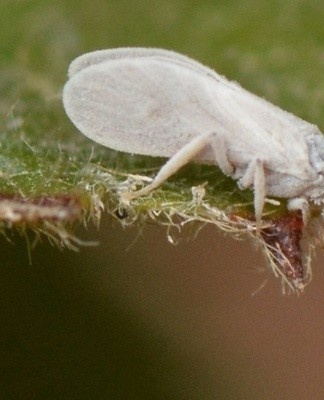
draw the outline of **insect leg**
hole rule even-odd
[[[302,214],[304,225],[307,225],[307,223],[310,217],[310,213],[309,204],[307,200],[303,198],[293,198],[288,200],[288,210],[293,211],[299,210],[303,213]]]
[[[261,227],[261,223],[263,210],[265,201],[266,190],[265,185],[265,179],[264,166],[262,160],[258,159],[255,159],[249,164],[245,173],[238,183],[241,188],[248,188],[253,182],[254,192],[254,204],[256,223],[258,233]]]
[[[214,152],[215,158],[216,163],[225,175],[230,176],[234,173],[235,168],[234,167],[229,160],[227,155],[227,151],[226,144],[223,137],[223,134],[219,133],[215,133],[214,132],[213,137],[211,144]]]
[[[206,135],[197,136],[193,139],[170,158],[162,167],[155,177],[153,181],[142,189],[136,191],[129,194],[131,199],[147,194],[151,191],[159,186],[171,176],[175,173],[183,166],[189,162],[201,151],[208,145],[212,143],[214,133]]]

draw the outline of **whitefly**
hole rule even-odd
[[[306,220],[310,202],[318,204],[324,201],[324,137],[317,127],[248,92],[236,83],[229,81],[212,70],[185,56],[167,50],[139,48],[122,48],[92,52],[81,56],[71,63],[69,70],[69,79],[64,88],[63,97],[64,107],[70,119],[83,134],[98,143],[115,150],[145,155],[169,157],[152,182],[142,189],[131,193],[132,198],[146,194],[157,187],[189,161],[215,164],[227,175],[237,180],[240,188],[252,188],[254,192],[254,203],[256,219],[260,225],[265,199],[270,196],[288,199],[288,208],[301,209]]]

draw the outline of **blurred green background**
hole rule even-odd
[[[261,269],[266,267],[265,260],[253,247],[226,237],[212,228],[204,229],[195,241],[189,229],[182,235],[172,232],[180,243],[175,247],[168,244],[165,229],[154,226],[124,230],[107,217],[103,220],[99,232],[90,223],[88,231],[80,228],[78,235],[87,240],[101,240],[98,247],[82,247],[78,253],[57,250],[44,241],[32,253],[32,265],[29,264],[26,240],[7,232],[11,243],[1,238],[0,321],[1,354],[0,397],[4,399],[248,399],[322,399],[324,383],[324,312],[322,254],[318,254],[314,268],[314,280],[300,298],[280,296],[280,283]],[[7,119],[18,107],[29,121],[28,129],[37,132],[38,138],[50,134],[54,141],[67,131],[68,122],[62,109],[60,96],[69,63],[77,55],[97,49],[125,46],[148,46],[172,49],[195,58],[267,99],[324,128],[323,108],[324,104],[324,4],[320,1],[174,1],[30,0],[2,0],[0,6],[0,110],[2,120]],[[251,295],[266,279],[269,283],[256,296]],[[78,134],[71,131],[72,140],[78,140]]]

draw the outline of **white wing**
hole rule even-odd
[[[298,177],[306,177],[313,173],[308,157],[307,136],[317,134],[318,130],[312,125],[288,113],[243,89],[235,83],[228,81],[208,68],[188,58],[169,51],[154,49],[126,49],[100,51],[81,56],[72,63],[69,71],[70,79],[65,86],[63,100],[68,115],[82,133],[97,142],[110,148],[131,153],[171,157],[195,136],[211,132],[219,132],[226,133],[225,138],[229,159],[236,166],[245,169],[251,160],[257,156],[263,160],[268,168],[283,173],[287,172]],[[198,160],[214,162],[214,156],[211,150],[207,149]]]
[[[217,128],[212,99],[208,95],[210,80],[201,74],[194,74],[190,69],[169,63],[147,58],[131,58],[103,62],[90,66],[73,75],[65,86],[63,98],[67,114],[83,134],[106,146],[118,150],[127,152],[157,156],[171,156],[195,136],[208,132],[213,132]]]
[[[133,47],[129,48],[125,47],[126,48],[120,48],[95,51],[81,55],[71,62],[69,67],[68,76],[71,77],[82,70],[92,65],[95,65],[109,61],[125,59],[144,58],[155,59],[163,62],[167,61],[171,63],[180,63],[187,68],[193,69],[204,75],[212,76],[215,79],[220,80],[225,84],[231,83],[224,77],[217,74],[213,70],[186,56],[170,50],[155,48],[139,48]]]

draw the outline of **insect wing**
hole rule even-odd
[[[170,157],[191,140],[194,136],[216,131],[217,125],[216,114],[212,96],[214,82],[208,77],[181,65],[144,57],[132,59],[127,58],[107,61],[92,65],[79,71],[71,77],[64,89],[63,100],[66,111],[70,118],[80,131],[93,140],[108,147],[118,150],[133,153]],[[206,157],[213,161],[213,154]]]
[[[152,60],[154,59],[164,63],[166,62],[176,64],[181,64],[185,67],[194,70],[203,75],[211,76],[215,79],[221,81],[225,84],[229,83],[227,79],[219,75],[213,70],[186,56],[173,51],[156,48],[118,48],[116,49],[100,50],[81,55],[71,62],[68,73],[69,77],[71,77],[82,70],[92,65],[96,65],[110,61],[127,59],[128,60],[132,60],[140,58],[144,58]]]

